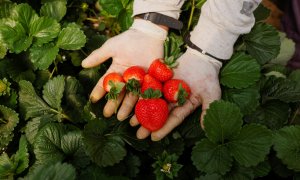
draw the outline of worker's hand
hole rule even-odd
[[[208,108],[210,103],[221,98],[221,91],[218,77],[219,71],[222,65],[220,62],[212,58],[202,54],[192,49],[188,48],[188,50],[177,60],[179,63],[178,67],[174,71],[174,78],[178,79],[182,79],[187,82],[191,89],[191,96],[182,107],[177,107],[173,104],[169,105],[171,111],[167,120],[164,126],[160,129],[152,133],[148,130],[143,127],[140,127],[137,132],[137,137],[141,139],[145,138],[151,134],[151,138],[154,142],[162,139],[176,127],[181,124],[186,117],[190,114],[198,107],[202,105],[201,125],[203,129],[203,122],[202,124],[204,114]],[[133,116],[130,121],[130,124],[134,126],[139,124],[135,116]]]
[[[140,19],[135,19],[131,28],[123,33],[108,40],[98,49],[94,51],[81,63],[84,68],[89,68],[97,66],[109,59],[112,58],[113,60],[111,65],[107,71],[98,82],[91,93],[90,98],[92,102],[96,102],[102,98],[106,93],[102,85],[105,75],[112,72],[116,72],[122,74],[128,67],[135,66],[140,66],[145,68],[146,70],[154,59],[163,57],[163,44],[167,34],[166,30],[148,21]],[[102,114],[106,117],[112,116],[124,98],[122,105],[119,110],[117,116],[118,120],[123,120],[127,118],[131,112],[138,99],[138,96],[123,91],[119,96],[116,104],[115,100],[109,100],[105,106]]]

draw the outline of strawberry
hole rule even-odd
[[[146,74],[145,70],[142,67],[138,66],[132,66],[125,70],[124,74],[123,72],[123,77],[126,83],[126,89],[129,91],[134,93],[135,94],[139,94],[140,92],[140,88],[143,82],[145,74]]]
[[[164,99],[160,98],[162,94],[159,90],[154,90],[150,88],[150,89],[146,90],[144,94],[141,96],[145,99],[140,99],[137,103],[135,109],[135,114],[137,118],[137,119],[142,126],[150,131],[155,131],[161,128],[165,123],[168,117],[169,113],[167,102]]]
[[[144,93],[147,89],[152,88],[154,90],[160,90],[162,93],[162,83],[150,75],[148,74],[147,73],[144,77],[144,80],[141,88],[141,92]]]
[[[108,94],[106,96],[107,99],[117,99],[117,97],[123,89],[125,85],[125,83],[123,77],[119,74],[114,72],[106,75],[103,81],[103,86],[106,92],[108,92]]]
[[[187,84],[187,83],[182,80],[176,79],[172,79],[165,82],[165,83],[163,87],[163,94],[166,100],[173,103],[178,103],[180,106],[184,104],[187,98],[189,98],[191,91],[190,87]]]
[[[170,57],[172,58],[166,58],[165,60],[161,59],[157,59],[152,62],[148,70],[148,73],[152,76],[156,78],[158,80],[162,82],[164,82],[172,78],[173,76],[173,72],[172,68],[175,68],[177,65],[174,60],[174,58]]]

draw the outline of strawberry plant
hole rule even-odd
[[[235,51],[230,61],[224,63],[219,75],[222,92],[222,99],[212,103],[204,118],[205,132],[201,128],[199,122],[201,108],[197,109],[166,137],[156,143],[149,139],[141,140],[136,138],[137,128],[129,125],[129,117],[123,121],[118,121],[115,115],[109,118],[104,117],[102,111],[107,100],[103,98],[97,103],[90,103],[89,95],[101,76],[104,75],[111,62],[106,62],[100,66],[84,70],[80,66],[82,60],[95,49],[99,47],[109,38],[126,30],[132,23],[132,0],[86,0],[82,1],[68,0],[17,1],[1,0],[0,6],[0,179],[167,179],[259,179],[263,178],[284,179],[298,179],[300,175],[300,71],[289,69],[273,60],[279,57],[281,62],[288,56],[281,45],[281,38],[277,30],[263,21],[270,12],[261,5],[255,12],[256,23],[251,32],[240,37],[235,45]],[[185,25],[182,31],[171,31],[165,44],[166,60],[176,64],[176,59],[186,50],[182,40],[185,32],[190,31],[197,21],[204,0],[185,1],[181,17]],[[133,76],[139,84],[131,89],[138,91],[140,85],[142,94],[150,88],[164,92],[163,84],[143,71],[140,78]],[[186,86],[182,83],[174,87],[177,94]],[[189,90],[181,93],[184,97],[188,97]],[[123,76],[126,82],[133,78]]]

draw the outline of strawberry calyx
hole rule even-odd
[[[109,100],[111,99],[116,100],[118,96],[122,91],[125,85],[125,83],[123,82],[113,82],[111,79],[108,84],[109,84],[110,88],[109,92],[106,94],[106,98]]]
[[[178,62],[175,60],[174,56],[169,56],[171,57],[166,57],[164,58],[164,62],[163,63],[167,65],[170,69],[176,68],[178,66]]]
[[[139,95],[141,91],[141,86],[140,81],[137,80],[133,78],[131,80],[130,78],[126,84],[126,90],[133,93],[135,95]]]
[[[180,83],[178,88],[178,92],[177,97],[178,105],[181,106],[185,103],[187,98],[188,98],[189,94],[183,87],[181,83]]]
[[[148,88],[150,89],[145,90],[143,94],[142,95],[141,94],[142,98],[147,99],[157,99],[161,97],[162,97],[162,92],[159,90],[153,90],[152,88]]]

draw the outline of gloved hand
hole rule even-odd
[[[218,75],[222,64],[218,61],[195,50],[188,48],[186,52],[176,61],[179,62],[178,67],[174,69],[174,79],[182,79],[187,82],[191,89],[191,95],[190,97],[183,106],[177,107],[173,104],[170,104],[169,107],[171,111],[167,120],[164,126],[160,129],[152,133],[148,130],[143,127],[140,127],[137,132],[137,136],[139,139],[143,139],[147,137],[151,134],[151,138],[154,142],[162,139],[176,127],[182,123],[184,119],[198,107],[202,105],[201,125],[203,129],[203,122],[202,124],[204,114],[208,108],[210,103],[221,98],[221,90],[220,88]],[[131,126],[135,126],[139,124],[135,116],[133,116],[130,121]]]
[[[111,65],[104,76],[102,76],[94,88],[90,95],[91,102],[96,102],[102,98],[106,93],[102,86],[103,80],[106,74],[112,72],[116,72],[122,74],[128,67],[135,66],[140,66],[145,68],[145,71],[154,59],[163,57],[163,43],[167,36],[167,30],[164,29],[148,21],[140,19],[135,19],[131,28],[123,33],[108,40],[98,49],[94,51],[81,63],[84,68],[89,68],[97,66],[109,59],[112,58],[113,60]],[[117,117],[120,121],[126,119],[133,109],[138,97],[130,93],[126,93],[124,90],[117,99],[117,103],[113,100],[109,100],[105,106],[102,114],[106,117],[112,116],[124,98],[123,103],[118,112]]]

